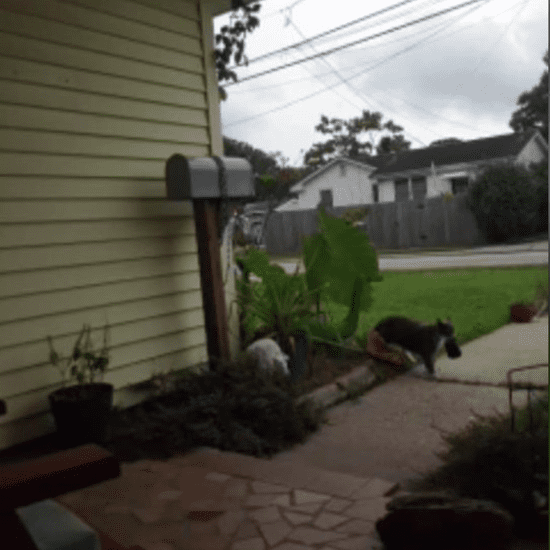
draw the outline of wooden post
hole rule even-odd
[[[228,335],[228,329],[220,255],[220,247],[218,237],[219,199],[193,199],[196,234],[200,266],[201,282],[207,339],[207,348],[209,357],[211,361],[221,360],[230,361],[230,353]],[[216,367],[211,363],[210,368]]]

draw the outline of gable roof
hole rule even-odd
[[[294,193],[299,192],[311,181],[323,173],[327,171],[333,166],[339,162],[343,162],[354,165],[365,170],[371,169],[371,172],[383,164],[379,157],[372,157],[367,161],[363,162],[350,159],[346,157],[338,157],[333,159],[323,166],[313,172],[299,181],[290,188],[290,191]]]
[[[373,175],[379,175],[418,169],[423,169],[431,167],[432,162],[437,166],[480,161],[500,158],[517,156],[525,146],[538,132],[537,130],[530,130],[521,134],[514,133],[468,141],[462,143],[402,151],[396,155],[387,155],[387,160]]]

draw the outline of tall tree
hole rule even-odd
[[[254,175],[270,175],[275,176],[279,168],[277,159],[280,158],[280,153],[274,153],[270,154],[258,149],[247,143],[223,136],[224,154],[228,156],[238,157],[247,159],[250,162]]]
[[[519,108],[513,113],[509,124],[516,133],[523,132],[531,128],[535,128],[539,130],[548,143],[548,125],[549,119],[548,104],[549,98],[548,91],[549,87],[548,58],[548,49],[543,58],[546,68],[543,73],[538,84],[529,91],[523,92],[519,97],[517,101]]]
[[[267,153],[245,142],[239,141],[223,136],[224,152],[226,156],[238,157],[247,159],[251,164],[254,177],[255,189],[255,194],[254,201],[273,201],[275,206],[281,201],[289,196],[289,188],[297,181],[294,172],[297,169],[286,167],[288,160],[279,151],[272,153]],[[250,202],[250,198],[248,200],[238,202]]]
[[[321,121],[315,128],[319,133],[332,135],[326,142],[316,143],[304,154],[304,165],[320,165],[324,164],[336,156],[346,156],[353,159],[366,160],[371,156],[373,151],[380,154],[403,150],[407,150],[411,143],[406,141],[401,133],[403,128],[394,124],[392,120],[382,123],[383,114],[376,112],[371,112],[364,110],[361,116],[345,120],[337,118],[328,119],[325,115],[321,115]],[[376,146],[373,132],[389,132],[389,135],[384,136]],[[358,136],[368,132],[370,140],[365,142],[359,141]]]
[[[259,3],[252,0],[232,0],[232,12],[230,16],[230,24],[222,27],[219,33],[215,35],[215,62],[218,80],[218,84],[224,81],[231,80],[235,82],[238,80],[235,72],[227,67],[233,57],[234,64],[239,65],[244,61],[245,66],[249,61],[244,53],[245,45],[244,41],[247,33],[251,33],[260,24],[260,20],[254,14],[260,11],[261,7]],[[221,100],[227,100],[227,94],[224,88],[220,84],[218,87]]]

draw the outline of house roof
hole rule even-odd
[[[338,157],[333,159],[326,164],[302,179],[291,187],[290,192],[297,192],[302,191],[303,187],[323,173],[329,170],[331,167],[340,162],[345,162],[349,164],[352,164],[364,170],[375,169],[382,165],[381,157],[371,157],[368,161],[362,162],[350,159],[346,157]]]
[[[468,141],[462,143],[402,151],[396,155],[387,155],[385,163],[376,171],[375,176],[418,169],[423,169],[431,167],[432,162],[437,166],[448,165],[517,156],[525,146],[538,132],[537,130],[530,130],[521,134],[514,133]]]

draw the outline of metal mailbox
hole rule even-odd
[[[165,173],[168,199],[180,201],[185,200],[228,197],[235,198],[253,197],[255,195],[253,177],[251,165],[246,159],[230,157],[210,157],[189,159],[179,154],[174,154],[167,160]]]

